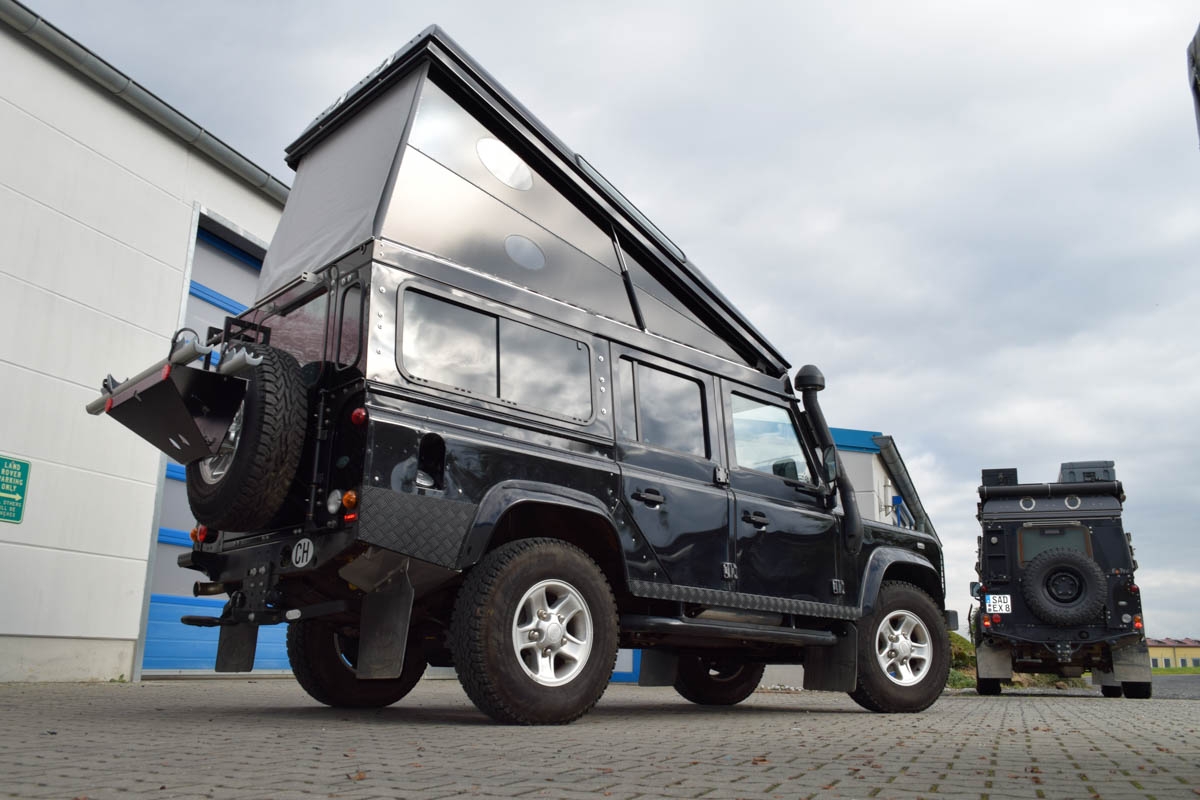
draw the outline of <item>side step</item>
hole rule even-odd
[[[627,614],[620,617],[620,626],[623,632],[662,634],[677,639],[750,639],[760,642],[768,642],[801,646],[833,646],[839,642],[839,636],[827,631],[780,627],[747,623],[723,622],[686,618]]]

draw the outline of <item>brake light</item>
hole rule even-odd
[[[367,412],[365,408],[360,407],[353,410],[350,415],[350,419],[353,424],[357,426],[360,426],[366,423],[367,419]]]
[[[1135,615],[1134,618],[1133,626],[1135,630],[1141,630],[1145,627],[1141,615]]]
[[[166,380],[169,376],[171,372],[171,365],[168,363],[163,366],[161,373],[160,380]]]
[[[981,619],[984,628],[990,628],[992,624],[990,619],[987,615],[983,615]]]
[[[113,407],[114,401],[111,396],[106,399],[105,406],[105,413],[109,413]]]
[[[1140,592],[1139,587],[1135,584],[1129,584],[1129,592],[1136,594]]]
[[[1002,620],[1001,615],[999,614],[992,614],[991,619],[993,624],[999,624]]]
[[[355,522],[358,518],[358,513],[348,513],[342,516],[345,523]]]

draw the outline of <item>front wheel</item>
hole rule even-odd
[[[595,562],[577,547],[552,539],[527,539],[506,544],[485,556],[472,570],[458,593],[451,624],[451,647],[461,683],[476,707],[499,722],[519,724],[563,724],[582,716],[596,703],[608,685],[615,663],[618,642],[615,602],[607,580]]]
[[[877,597],[874,611],[860,622],[858,633],[858,668],[857,685],[850,695],[859,705],[872,711],[888,713],[908,713],[922,711],[934,703],[944,689],[949,672],[950,658],[949,637],[939,609],[925,592],[909,583],[889,581],[882,584]]]
[[[677,677],[674,683],[675,690],[684,698],[699,705],[728,706],[737,704],[749,697],[760,684],[766,665],[749,663],[740,660],[702,655],[680,655]]]

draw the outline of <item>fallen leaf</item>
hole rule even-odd
[[[368,776],[365,772],[361,770],[353,774],[347,774],[348,778],[354,781],[360,781],[364,780]]]

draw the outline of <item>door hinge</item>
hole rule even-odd
[[[845,587],[843,579],[831,579],[831,593],[836,596],[845,595]]]
[[[736,580],[738,576],[737,565],[731,562],[722,562],[723,579],[728,580]]]
[[[713,483],[718,486],[726,486],[729,484],[728,473],[724,467],[716,466],[713,472]]]

